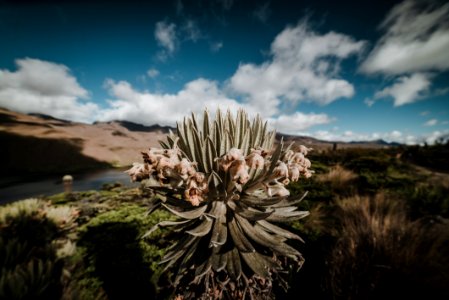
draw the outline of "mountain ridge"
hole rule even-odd
[[[155,124],[149,126],[122,120],[102,122],[96,122],[89,124],[69,121],[42,114],[24,114],[0,108],[0,143],[4,146],[1,152],[5,160],[14,153],[20,153],[36,158],[23,163],[18,155],[15,162],[7,164],[10,168],[25,172],[47,170],[52,163],[52,157],[59,160],[54,162],[55,166],[64,166],[64,160],[73,164],[77,163],[73,156],[79,157],[78,161],[83,163],[83,168],[88,168],[89,164],[103,166],[108,165],[117,167],[130,165],[134,162],[142,160],[140,152],[152,147],[159,147],[159,140],[164,140],[169,130],[176,131],[173,127]],[[289,135],[277,133],[278,140],[283,137],[284,141],[305,145],[319,151],[329,149],[355,147],[373,148],[388,147],[393,146],[385,141],[369,142],[352,142],[348,143],[340,142],[323,141],[312,137]],[[71,153],[71,156],[64,157],[64,152]],[[25,153],[20,147],[27,147]]]
[[[371,140],[355,141],[346,141],[336,140],[332,141],[322,140],[309,136],[299,135],[286,134],[281,132],[277,132],[277,139],[280,139],[280,137],[284,137],[284,139],[300,139],[313,141],[315,143],[331,144],[332,146],[334,143],[341,144],[364,145],[373,146],[377,145],[380,146],[401,146],[401,143],[393,142],[388,142],[382,139]],[[126,128],[130,131],[147,132],[159,131],[166,134],[170,131],[176,132],[176,128],[171,126],[155,124],[151,125],[146,125],[126,120],[112,120],[110,121],[94,121],[91,125],[106,124],[119,124]],[[53,117],[49,115],[37,113],[29,113],[28,115],[39,117],[49,120],[60,121],[66,123],[78,123],[76,122]]]

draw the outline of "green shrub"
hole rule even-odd
[[[161,268],[156,262],[160,260],[164,253],[163,246],[169,242],[164,240],[163,232],[159,231],[152,239],[141,239],[143,233],[158,222],[170,218],[166,212],[157,211],[148,218],[145,213],[146,208],[135,205],[124,205],[114,210],[100,214],[92,219],[80,229],[80,238],[79,245],[83,250],[84,264],[89,267],[75,275],[86,289],[95,290],[100,284],[109,299],[144,298],[153,299],[159,291],[157,289],[157,283],[161,274]]]
[[[447,159],[449,156],[449,139],[444,143],[437,143],[431,146],[426,145],[424,146],[409,146],[404,149],[401,157],[403,160],[417,164],[434,170],[445,172],[449,171],[449,160]]]
[[[63,232],[73,226],[74,214],[73,209],[66,207],[55,208],[40,200],[31,199],[14,203],[0,208],[0,299],[60,299],[66,282],[63,277],[64,260],[58,254],[59,246],[61,245]]]
[[[313,206],[319,203],[328,203],[332,201],[336,195],[334,194],[330,185],[324,182],[316,180],[316,178],[312,178],[311,180],[295,182],[289,183],[288,188],[292,194],[298,196],[303,195],[304,191],[308,191],[308,195],[303,201],[299,203],[299,208],[308,210]]]
[[[345,167],[358,173],[368,172],[373,173],[384,173],[389,168],[390,162],[387,158],[383,157],[366,156],[362,156],[343,163]]]
[[[440,216],[445,218],[449,218],[449,188],[438,184],[422,184],[417,186],[413,186],[403,190],[401,195],[407,202],[407,203],[411,217],[414,219],[431,215],[434,216]]]

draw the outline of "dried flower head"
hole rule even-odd
[[[299,145],[299,152],[306,156],[308,153],[309,152],[314,149],[310,148],[309,148],[303,145]]]
[[[244,159],[237,159],[232,162],[230,167],[229,170],[230,175],[232,180],[240,184],[245,184],[249,180],[249,176],[248,172],[249,168],[246,164],[246,163]]]
[[[251,149],[251,153],[247,156],[246,155],[245,160],[247,164],[250,168],[261,169],[265,166],[265,161],[262,155],[263,154],[263,150],[259,149],[258,150],[254,149]]]
[[[284,197],[290,195],[290,192],[286,189],[284,184],[276,181],[273,181],[265,185],[267,193],[269,197]]]
[[[126,172],[131,177],[132,181],[142,181],[142,180],[150,178],[150,176],[152,172],[152,168],[146,163],[133,163],[133,164],[132,168],[124,172]]]
[[[276,167],[275,167],[273,172],[274,174],[277,178],[281,178],[283,177],[288,178],[288,168],[286,163],[281,161],[279,161],[276,163]]]
[[[187,159],[186,158],[182,158],[181,160],[175,167],[176,173],[177,171],[179,175],[183,180],[187,180],[188,177],[193,176],[196,172],[195,166],[196,164],[191,162]]]

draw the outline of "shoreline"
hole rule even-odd
[[[62,180],[63,175],[59,174],[47,175],[43,176],[30,177],[28,176],[4,181],[2,177],[0,181],[0,204],[4,204],[28,198],[47,196],[64,192],[64,188]],[[111,183],[119,183],[122,185],[131,187],[139,185],[130,181],[129,176],[124,172],[128,167],[115,168],[99,169],[71,174],[74,178],[72,189],[74,191],[97,190],[101,189],[104,184]]]

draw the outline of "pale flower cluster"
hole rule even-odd
[[[313,171],[309,169],[311,166],[310,160],[305,157],[310,149],[300,144],[298,153],[291,150],[287,150],[278,162],[277,162],[272,174],[269,175],[268,179],[263,182],[266,192],[269,197],[283,197],[289,195],[289,191],[285,186],[291,182],[295,182],[299,180],[301,176],[309,179],[312,175]]]
[[[181,152],[177,147],[173,149],[166,149],[150,148],[147,152],[142,152],[144,163],[134,163],[132,168],[126,171],[134,182],[152,178],[156,179],[160,185],[183,190],[184,198],[194,206],[198,205],[207,198],[208,188],[208,179],[204,173],[197,171],[197,162],[191,162],[186,158],[182,158]],[[271,174],[266,174],[264,178],[245,192],[263,190],[269,197],[288,196],[289,192],[285,186],[291,181],[298,181],[302,177],[309,178],[312,174],[310,161],[305,157],[311,149],[301,145],[298,152],[290,150],[286,151],[277,163]],[[218,163],[219,169],[229,176],[237,190],[242,191],[242,187],[250,180],[250,169],[269,171],[271,164],[271,154],[263,149],[252,149],[248,155],[243,155],[243,150],[236,148],[232,148],[224,155],[214,160]]]
[[[126,171],[130,176],[133,181],[141,181],[151,177],[157,179],[162,186],[169,186],[173,188],[184,188],[184,198],[188,201],[193,205],[198,206],[203,199],[208,190],[207,180],[205,174],[197,171],[195,162],[191,162],[185,158],[180,159],[181,153],[178,148],[172,149],[166,149],[150,148],[147,152],[142,152],[144,163],[134,163],[132,168]]]

